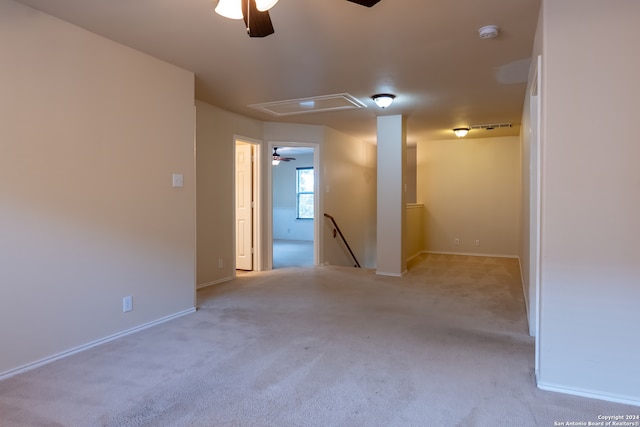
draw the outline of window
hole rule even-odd
[[[297,212],[297,219],[314,219],[314,172],[313,167],[305,167],[303,168],[296,168],[296,174]]]

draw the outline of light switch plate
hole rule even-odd
[[[172,183],[173,187],[183,187],[183,174],[175,173],[172,176]]]

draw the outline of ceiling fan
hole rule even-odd
[[[278,0],[220,0],[215,10],[221,15],[233,19],[238,19],[242,18],[244,20],[248,35],[251,37],[265,37],[275,32],[269,15],[268,10],[276,4]],[[372,7],[381,0],[346,0],[367,7]],[[240,2],[241,10],[237,7]]]
[[[272,160],[272,164],[275,165],[279,164],[280,161],[288,162],[292,160],[296,160],[295,158],[291,157],[283,157],[279,155],[277,151],[278,147],[274,147],[273,152]]]

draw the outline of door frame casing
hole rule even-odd
[[[321,151],[319,143],[303,142],[268,141],[268,152],[272,153],[274,147],[306,147],[313,148],[314,188],[314,266],[319,266],[322,262],[322,249],[321,216],[323,211],[322,206],[321,182],[322,178],[320,171],[320,165]],[[267,226],[265,232],[265,263],[264,265],[265,269],[273,269],[273,167],[271,164],[271,156],[265,156],[264,165],[268,165],[266,173],[267,179],[268,197],[266,197],[265,209],[264,213]]]
[[[534,370],[536,378],[539,378],[540,353],[541,305],[542,283],[541,279],[542,271],[541,263],[542,251],[541,231],[542,221],[543,167],[543,145],[542,86],[542,55],[535,57],[536,65],[534,70],[533,83],[530,94],[531,98],[531,114],[535,116],[535,123],[531,123],[535,128],[535,136],[530,143],[532,151],[531,155],[535,157],[535,164],[531,164],[534,181],[530,183],[530,187],[536,186],[531,192],[530,231],[530,281],[529,286],[534,288],[532,293],[535,306],[531,311],[532,315],[530,322],[534,324],[533,331],[535,340]]]

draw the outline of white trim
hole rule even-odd
[[[413,255],[407,258],[406,262],[409,262],[415,258],[426,252],[424,251],[418,251]]]
[[[193,209],[194,215],[193,230],[194,244],[193,251],[194,255],[193,264],[193,272],[194,270],[193,283],[196,291],[197,291],[197,283],[198,267],[197,263],[198,243],[198,230],[197,202],[197,125],[197,104],[194,103],[193,112],[193,187],[194,194],[193,201]],[[193,292],[193,303],[195,307],[197,304],[197,292]]]
[[[542,390],[578,396],[628,405],[640,406],[640,401],[637,397],[621,395],[617,394],[585,389],[561,386],[556,384],[538,382],[537,387]]]
[[[200,284],[198,284],[196,289],[198,290],[214,285],[230,281],[234,279],[234,277],[225,277],[220,279]],[[235,275],[235,271],[234,269],[234,273]]]
[[[431,254],[454,255],[470,256],[487,257],[508,258],[515,259],[519,259],[519,255],[496,254],[469,253],[461,252],[457,252],[435,251],[423,251],[420,253]]]
[[[530,308],[529,307],[529,302],[528,293],[525,288],[524,283],[524,278],[523,274],[522,261],[520,257],[518,257],[518,261],[521,281],[521,285],[525,302],[525,308],[526,316],[529,327],[529,335],[533,337],[535,336],[531,327],[529,313]]]
[[[536,199],[536,203],[535,220],[536,224],[535,247],[535,263],[529,267],[530,273],[535,270],[535,279],[528,287],[535,286],[535,293],[534,298],[535,302],[534,315],[535,326],[534,331],[535,335],[534,360],[534,366],[537,373],[539,371],[541,354],[541,323],[542,311],[541,309],[542,299],[542,210],[543,200],[542,195],[544,190],[543,169],[543,146],[544,142],[543,133],[544,129],[543,125],[542,94],[542,55],[537,56],[536,79],[535,77],[537,95],[536,110],[536,135],[537,139],[536,144],[536,184],[537,190],[535,195]],[[530,250],[530,258],[532,257]]]
[[[5,372],[0,373],[0,381],[7,379],[16,375],[21,374],[78,353],[101,345],[132,334],[157,325],[191,313],[195,312],[197,308],[193,307],[132,328],[85,344],[50,356]]]
[[[406,272],[406,271],[401,274],[395,273],[389,273],[383,272],[376,270],[375,273],[377,275],[391,277],[402,277]]]

